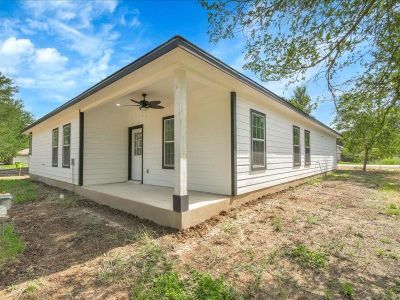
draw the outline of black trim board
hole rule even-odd
[[[187,195],[173,195],[173,210],[176,212],[184,212],[189,210],[189,196]]]
[[[78,182],[79,186],[82,186],[83,184],[83,174],[84,154],[84,112],[79,112],[79,165]]]
[[[174,115],[170,115],[162,118],[162,169],[174,169],[174,167],[169,166],[165,166],[164,163],[164,131],[164,121],[168,119],[173,119],[174,117]],[[175,129],[174,127],[174,131],[175,133]]]
[[[142,157],[141,161],[142,167],[141,178],[141,182],[143,185],[144,171],[143,161],[144,155],[144,129],[143,123],[139,125],[133,126],[128,128],[128,180],[132,180],[132,131],[136,129],[141,129],[142,131]]]
[[[231,118],[231,195],[236,197],[237,193],[237,131],[236,108],[236,94],[235,92],[231,92],[230,96]]]
[[[69,101],[54,110],[31,124],[22,131],[24,132],[49,118],[70,107],[127,75],[137,70],[147,64],[178,47],[194,55],[213,66],[262,93],[270,97],[274,100],[316,123],[317,124],[329,130],[335,134],[341,136],[339,133],[296,107],[277,95],[262,86],[253,80],[235,70],[234,69],[195,45],[179,35],[174,37],[121,69],[117,71]]]
[[[252,109],[250,109],[250,145],[251,149],[250,154],[250,161],[251,171],[266,170],[267,163],[266,154],[266,114],[263,113],[259,111]],[[252,138],[253,140],[252,121],[252,116],[253,114],[257,114],[263,117],[264,119],[264,166],[262,167],[254,167],[253,164],[253,143]]]

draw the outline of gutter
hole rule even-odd
[[[341,137],[341,134],[331,128],[323,123],[304,112],[285,100],[269,90],[248,77],[240,73],[228,65],[208,53],[184,38],[180,36],[174,36],[174,37],[134,61],[121,69],[115,72],[90,88],[49,113],[42,117],[23,129],[23,133],[55,115],[76,104],[127,75],[135,71],[156,59],[173,50],[178,47],[195,56],[245,84],[251,87],[310,120],[327,129],[332,133]]]

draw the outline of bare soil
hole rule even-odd
[[[338,171],[323,179],[311,179],[307,184],[251,202],[237,209],[222,214],[194,228],[180,232],[153,224],[130,215],[76,197],[66,192],[40,184],[40,192],[37,201],[13,206],[10,213],[16,229],[26,243],[26,249],[16,262],[0,267],[0,298],[77,299],[125,299],[130,297],[130,287],[122,282],[106,284],[99,279],[103,261],[117,255],[128,256],[138,249],[137,234],[145,230],[153,232],[155,241],[168,249],[168,256],[175,268],[183,273],[189,268],[209,272],[214,276],[223,276],[240,290],[247,290],[248,298],[261,299],[320,299],[345,297],[342,286],[347,283],[353,287],[353,297],[359,299],[381,299],[400,292],[400,218],[386,214],[390,202],[400,206],[400,171],[376,171],[364,173],[360,171]],[[306,267],[287,254],[298,244],[327,255],[327,267],[319,269]],[[64,200],[59,199],[60,192],[66,195]]]

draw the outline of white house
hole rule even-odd
[[[29,148],[27,148],[19,151],[15,157],[13,157],[12,162],[14,164],[18,162],[21,163],[28,165],[29,163]]]
[[[25,133],[31,135],[30,173],[32,178],[78,193],[95,201],[171,227],[188,228],[218,213],[260,196],[292,185],[306,177],[323,173],[336,168],[336,140],[338,133],[312,117],[304,113],[263,87],[181,37],[176,36],[105,79],[35,122],[25,129]]]

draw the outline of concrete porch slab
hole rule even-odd
[[[86,186],[82,188],[92,191],[110,195],[132,201],[168,210],[173,210],[173,202],[172,198],[173,192],[173,188],[142,184],[140,184],[133,182],[125,182],[121,183],[116,183]],[[195,209],[207,205],[218,202],[231,197],[230,196],[194,191],[188,191],[189,197],[189,210]]]

